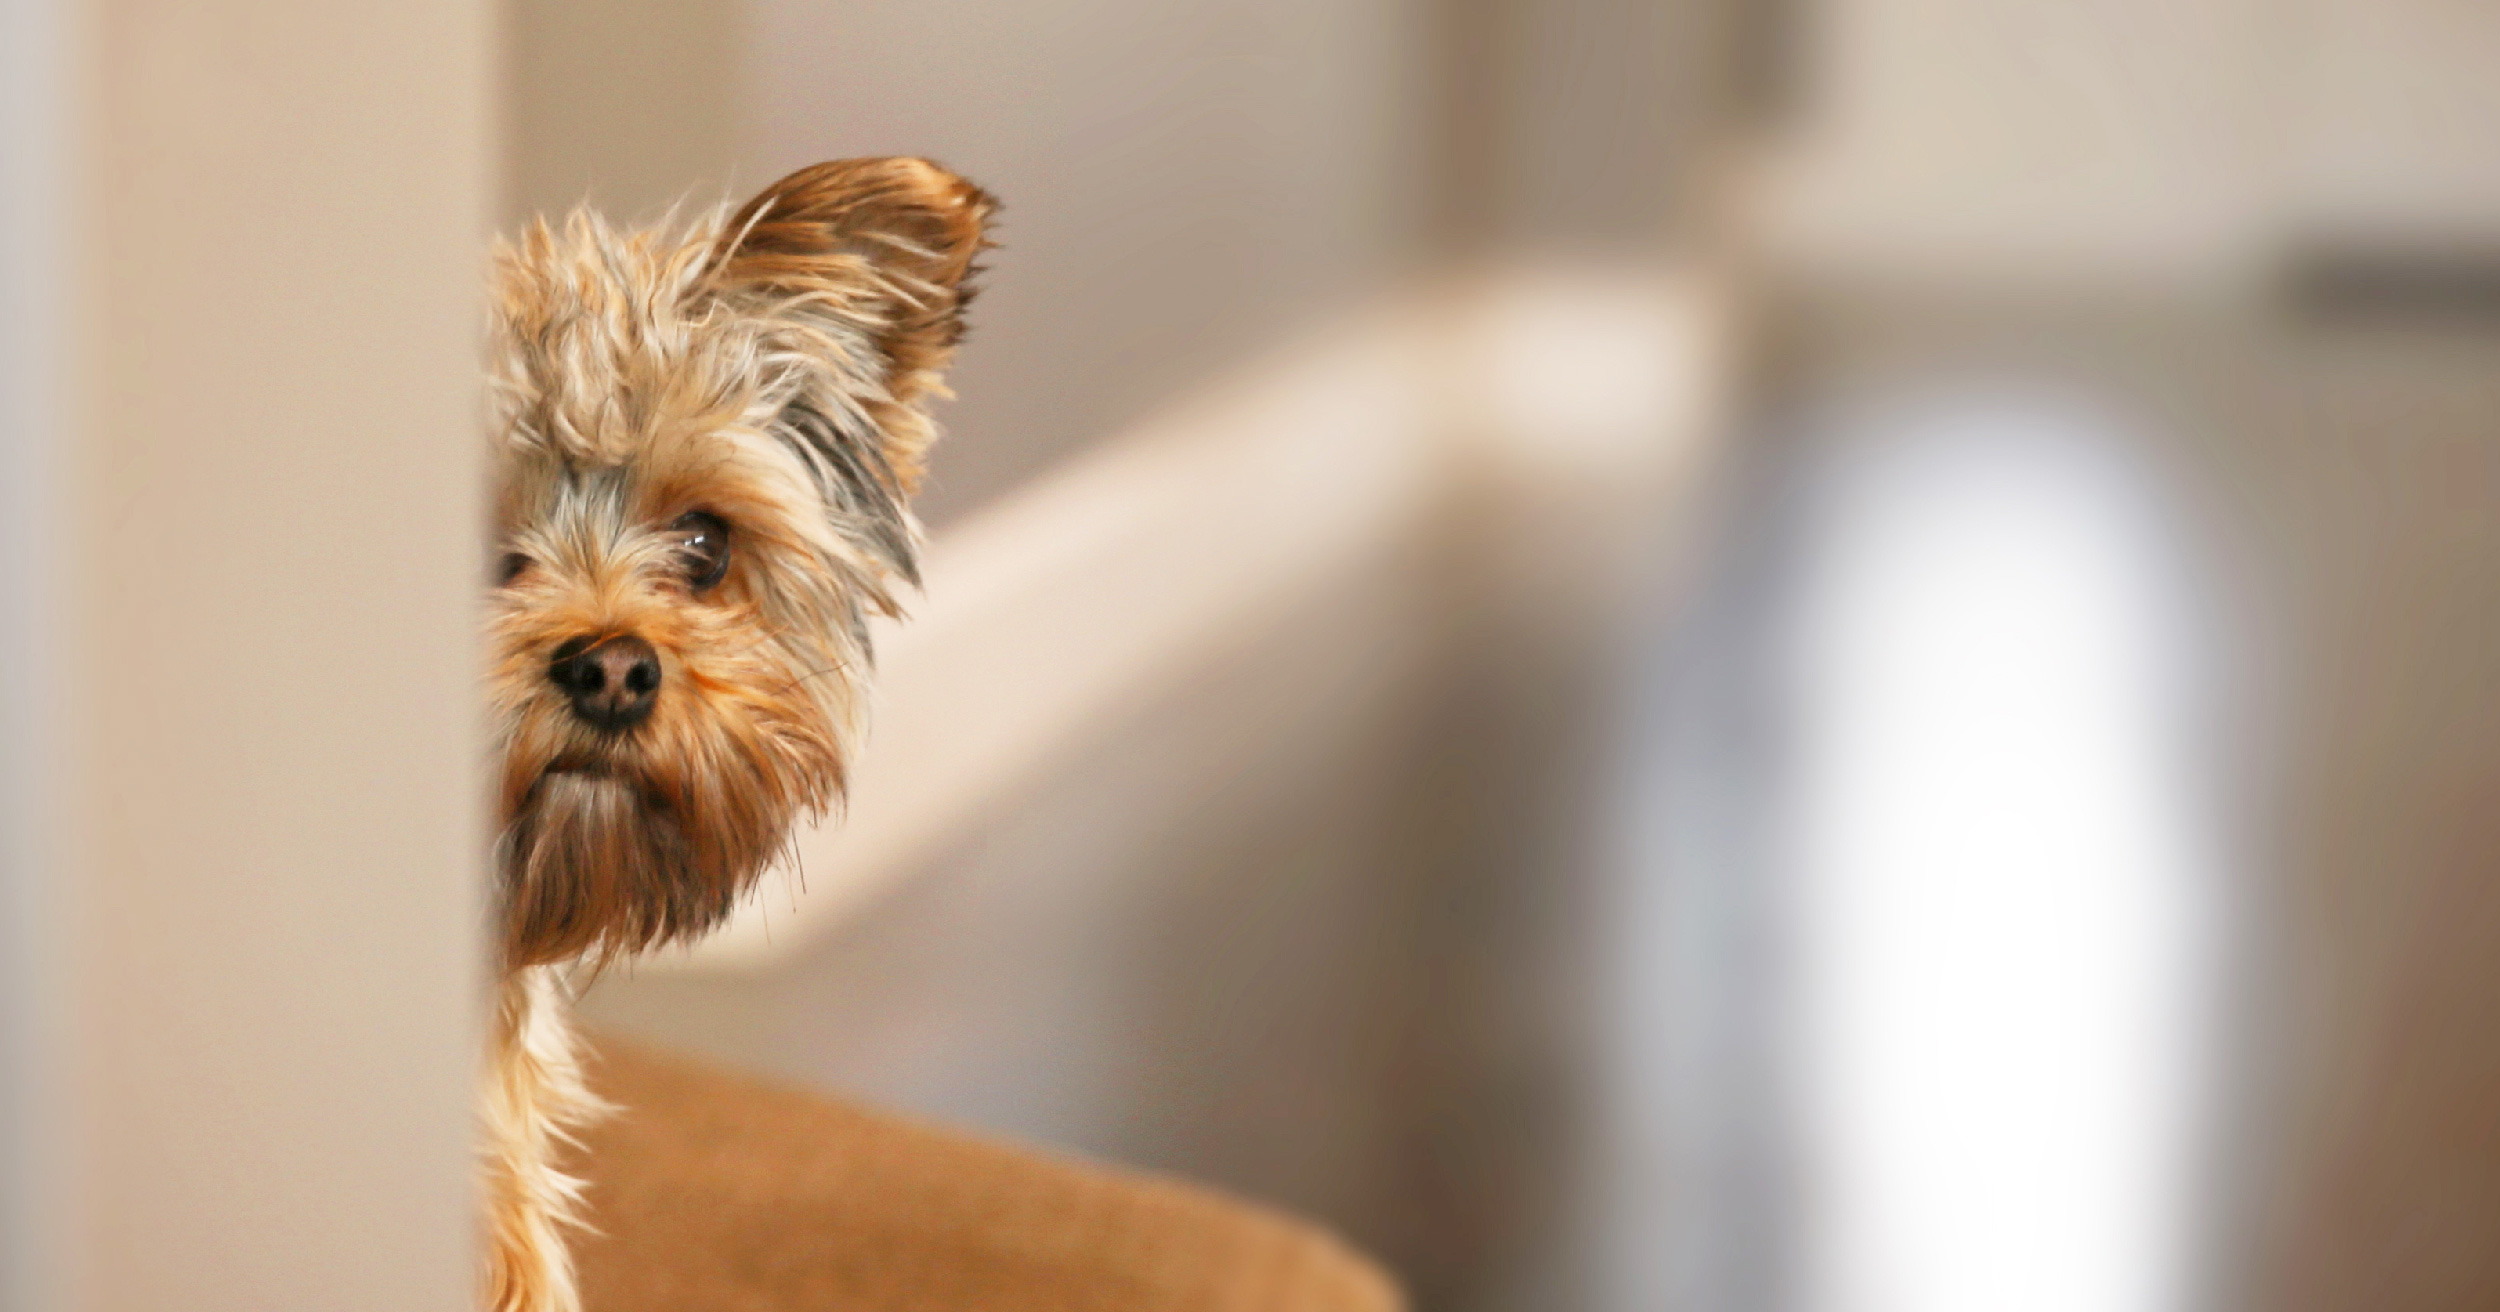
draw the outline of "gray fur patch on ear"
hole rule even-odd
[[[784,406],[775,425],[775,433],[804,459],[814,475],[837,528],[887,564],[897,576],[916,587],[920,585],[916,533],[898,491],[895,476],[873,435],[853,435],[805,396]]]

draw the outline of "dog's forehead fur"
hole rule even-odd
[[[718,213],[681,226],[619,232],[593,213],[578,210],[559,227],[539,222],[496,252],[495,376],[496,429],[512,444],[594,467],[634,461],[654,439],[746,422],[760,427],[829,370],[838,388],[856,398],[845,416],[868,426],[858,403],[884,393],[871,345],[836,319],[807,323],[804,342],[791,342],[793,323],[755,312],[752,303],[716,285],[723,232]]]
[[[891,610],[882,575],[916,579],[916,529],[906,509],[907,479],[886,458],[898,419],[916,445],[926,445],[926,416],[897,405],[872,335],[879,297],[892,294],[864,261],[826,260],[827,274],[803,299],[810,313],[723,281],[724,246],[738,235],[718,212],[683,225],[622,231],[584,210],[557,227],[538,222],[497,252],[491,429],[498,443],[498,521],[507,536],[577,513],[598,511],[613,531],[732,498],[744,502],[745,525],[833,558],[863,587],[872,609]],[[607,471],[621,473],[624,497],[581,495],[612,480]]]
[[[514,448],[592,467],[622,465],[636,457],[655,436],[691,425],[715,426],[742,416],[761,380],[738,359],[754,338],[716,301],[697,295],[709,261],[709,242],[660,231],[618,233],[591,214],[577,213],[559,231],[539,223],[498,253],[495,358],[496,430]]]

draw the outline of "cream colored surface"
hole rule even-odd
[[[1815,269],[1908,282],[2092,288],[2113,277],[2161,281],[2231,272],[2262,254],[2281,128],[2267,118],[2296,89],[2281,68],[2281,21],[2259,0],[1836,0],[1814,8],[1803,55],[1810,88],[1795,124],[1760,161],[1756,217],[1763,240]]]
[[[2500,237],[2500,159],[2490,147],[2492,125],[2500,119],[2500,84],[2491,74],[2500,57],[2500,9],[2445,0],[2307,0],[2293,9],[2297,47],[2289,72],[2304,91],[2290,124],[2297,151],[2289,161],[2288,201],[2301,221],[2330,235],[2391,243],[2417,240],[2483,250]]]
[[[63,1283],[41,1310],[235,1312],[460,1308],[473,1290],[468,1120],[480,976],[472,633],[479,554],[475,343],[489,172],[490,25],[483,3],[364,6],[261,0],[206,6],[107,0],[84,7],[67,130],[80,173],[64,204],[77,247],[64,290],[77,318],[75,415],[58,430],[54,608],[35,619],[54,646],[55,861],[37,874],[52,890],[56,1061],[41,1076],[68,1119],[47,1124],[56,1154],[38,1185]]]
[[[1834,0],[1818,7],[1805,57],[1814,87],[1797,122],[1757,159],[1755,214],[1766,242],[1811,269],[1908,287],[1992,285],[2105,292],[2112,277],[2149,289],[2262,275],[2287,244],[2321,240],[2486,249],[2500,232],[2500,167],[2487,143],[2500,99],[2489,70],[2500,53],[2500,17],[2489,6],[2422,0]]]
[[[587,200],[619,220],[652,217],[684,199],[704,206],[725,200],[739,159],[750,89],[743,79],[748,5],[731,0],[513,0],[497,7],[502,23],[504,145],[500,206],[507,227],[538,214],[560,214]],[[750,189],[769,179],[742,178]]]
[[[1670,483],[1700,456],[1728,386],[1722,307],[1703,284],[1648,275],[1517,275],[1368,316],[1311,342],[1129,434],[941,536],[926,562],[926,597],[913,620],[881,632],[878,717],[846,811],[799,838],[799,869],[767,876],[766,890],[722,931],[684,954],[656,956],[646,970],[752,971],[801,954],[824,933],[935,857],[994,808],[1129,714],[1151,690],[1184,684],[1240,639],[1351,578],[1384,572],[1442,528],[1460,489],[1498,483],[1508,505],[1609,486],[1627,490]]]

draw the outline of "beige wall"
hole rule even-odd
[[[2490,75],[2500,56],[2500,9],[2441,0],[2306,0],[2289,8],[2296,37],[2288,67],[2300,92],[2287,191],[2297,217],[2327,237],[2383,244],[2422,242],[2480,251],[2500,239],[2500,159],[2490,147],[2491,125],[2500,119],[2500,84]]]
[[[2268,233],[2272,153],[2284,134],[2275,112],[2289,88],[2279,64],[2278,19],[2256,0],[1833,0],[1813,6],[1798,43],[1806,92],[1754,181],[1760,235],[1792,260],[1852,277],[1918,285],[2105,286],[2113,279],[2156,287],[2237,273]]]
[[[32,753],[48,787],[39,842],[11,848],[10,888],[43,899],[42,1027],[21,1087],[41,1090],[41,1171],[16,1180],[44,1224],[41,1308],[195,1312],[462,1307],[471,1287],[467,1116],[479,965],[471,634],[479,547],[475,422],[478,261],[487,207],[489,24],[483,3],[343,7],[306,0],[103,1],[46,8],[80,47],[50,124],[76,183],[46,198],[62,229],[0,232],[63,277],[49,337],[75,355],[67,415],[11,427],[11,454],[38,468],[53,517],[42,596],[11,595],[10,631],[34,636],[50,721]],[[22,805],[30,777],[0,775]]]
[[[742,88],[747,6],[739,0],[510,0],[498,5],[502,29],[503,139],[500,211],[507,225],[536,214],[557,214],[587,200],[617,215],[654,216],[690,194],[708,204],[728,189],[740,155],[749,102]]]

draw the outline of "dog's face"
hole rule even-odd
[[[500,870],[505,960],[515,966],[635,950],[712,928],[786,844],[794,823],[839,797],[862,706],[869,612],[894,613],[894,586],[915,580],[916,527],[907,510],[933,430],[924,408],[953,349],[991,202],[979,190],[923,160],[845,160],[801,171],[767,189],[733,216],[680,230],[620,233],[581,213],[556,230],[539,224],[499,251],[492,351],[497,549],[490,628],[490,700],[500,759]]]

